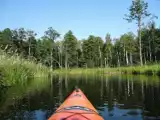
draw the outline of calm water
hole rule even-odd
[[[73,89],[75,85],[78,85],[103,117],[106,120],[147,120],[160,119],[160,78],[156,78],[140,76],[117,76],[111,77],[96,75],[88,75],[90,76],[82,75],[78,75],[70,76],[64,75],[66,76],[56,76],[51,79],[45,80],[40,79],[35,80],[31,80],[25,84],[20,84],[13,87],[7,88],[1,88],[0,95],[0,120],[46,120],[56,109],[64,100],[67,96]]]

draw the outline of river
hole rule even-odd
[[[139,120],[160,119],[160,78],[156,77],[136,76],[116,76],[94,75],[64,75],[58,76],[58,75],[48,79],[38,78],[34,80],[30,80],[26,83],[16,85],[12,87],[6,88],[1,88],[0,95],[0,120],[46,120],[58,107],[64,100],[73,89],[75,85],[79,86],[86,95],[91,102],[99,112],[102,117],[106,120]]]

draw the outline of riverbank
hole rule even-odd
[[[58,69],[53,72],[56,74],[66,74],[64,73],[71,74],[96,74],[94,73],[103,74],[115,75],[118,74],[128,74],[139,75],[137,74],[146,75],[155,75],[160,76],[160,64],[156,64],[154,65],[149,65],[141,66],[125,67],[109,68],[86,68],[88,69],[82,68],[75,68],[67,70],[63,69]]]
[[[128,74],[139,75],[137,74],[146,75],[155,75],[160,76],[160,64],[157,64],[153,65],[149,65],[141,66],[127,67],[123,67],[118,70],[122,72],[120,73]]]
[[[1,85],[5,86],[9,86],[20,82],[22,83],[26,81],[31,78],[33,79],[35,77],[48,77],[49,73],[50,73],[50,69],[46,67],[41,64],[37,64],[32,61],[27,60],[15,55],[11,56],[1,51],[0,52],[0,87]],[[154,64],[156,65],[141,66],[127,67],[109,68],[76,68],[68,69],[67,71],[64,69],[60,69],[54,70],[52,74],[94,74],[101,74],[112,75],[123,74],[144,75],[153,75],[160,76],[160,64]]]
[[[36,77],[44,77],[48,76],[49,72],[49,69],[41,64],[35,64],[34,62],[21,58],[18,56],[11,56],[1,51],[0,52],[0,85],[7,86],[13,85],[20,82],[22,83],[26,81],[31,78]]]

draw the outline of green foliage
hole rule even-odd
[[[58,32],[51,27],[50,26],[46,32],[45,30],[45,37],[48,39],[52,40],[54,42],[60,35]]]
[[[148,3],[143,0],[132,0],[132,3],[129,9],[129,15],[124,15],[127,17],[125,19],[130,22],[132,22],[134,20],[138,21],[142,19],[143,18],[148,17],[146,16],[150,16],[150,13],[147,11],[148,7]]]
[[[83,54],[84,58],[88,67],[96,67],[101,66],[102,54],[103,41],[100,37],[96,37],[92,35],[91,36],[90,35],[86,41],[85,39],[82,46]]]
[[[152,23],[148,24],[148,26],[142,29],[142,51],[146,60],[147,61],[152,63],[154,60],[155,62],[159,59],[160,43],[160,29],[159,29],[155,27],[155,23],[154,22],[150,22]]]
[[[73,35],[72,31],[68,31],[64,36],[64,40],[63,44],[64,48],[63,52],[65,55],[65,64],[66,62],[65,66],[68,67],[66,66],[75,67],[77,64],[77,54],[78,56],[77,49],[77,38]]]
[[[36,39],[36,33],[31,30],[25,30],[24,28],[20,28],[15,30],[11,30],[8,28],[1,31],[0,34],[0,46],[7,54],[12,55],[14,54],[23,58],[31,60],[37,63],[41,63],[46,66],[51,67],[54,69],[66,67],[66,68],[79,67],[87,68],[100,67],[111,67],[130,66],[139,64],[139,49],[138,45],[139,43],[136,36],[131,32],[123,34],[120,38],[115,38],[113,40],[108,32],[106,36],[105,42],[99,37],[91,35],[85,40],[79,40],[73,35],[72,31],[68,31],[65,35],[63,40],[54,41],[59,37],[60,34],[52,28],[51,28],[46,31],[44,36],[39,39]],[[142,36],[142,51],[143,63],[148,64],[152,64],[157,63],[160,59],[159,55],[160,53],[160,29],[156,27],[155,23],[151,21],[147,26],[143,27],[141,32]]]
[[[137,22],[138,26],[138,36],[139,40],[138,38],[139,44],[139,50],[140,64],[143,65],[143,59],[142,50],[141,31],[142,21],[145,17],[149,17],[150,15],[151,14],[147,11],[148,7],[148,3],[143,0],[132,0],[132,3],[129,9],[129,15],[124,15],[127,17],[125,18],[128,22],[132,22],[134,20]]]
[[[29,78],[35,77],[46,76],[49,74],[48,68],[40,64],[35,64],[34,62],[28,61],[17,56],[12,56],[8,55],[2,51],[0,51],[0,68],[1,80],[2,78],[3,85],[12,85],[20,82],[22,83],[26,82]]]
[[[104,43],[103,50],[103,58],[105,61],[104,60],[105,64],[105,68],[107,65],[107,67],[112,65],[112,59],[113,55],[112,57],[113,48],[112,41],[109,33],[107,33],[106,38],[105,45]]]

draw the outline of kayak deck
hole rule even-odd
[[[77,89],[72,92],[72,93],[56,111],[55,114],[54,114],[48,119],[51,120],[103,120],[103,118],[99,115],[97,111],[87,98],[84,94],[80,89]]]

